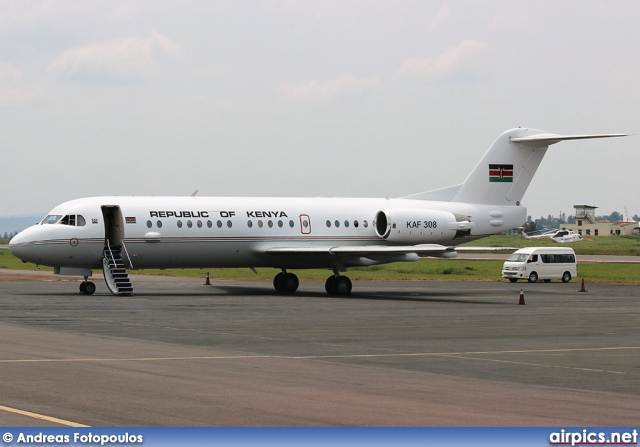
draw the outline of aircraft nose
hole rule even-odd
[[[31,258],[30,254],[32,250],[30,250],[30,246],[32,245],[33,239],[32,235],[33,231],[33,227],[30,227],[14,236],[9,242],[9,249],[12,254],[24,262],[35,262],[29,258]]]
[[[9,242],[9,249],[12,254],[13,255],[21,259],[23,259],[21,255],[23,254],[23,244],[25,239],[24,235],[21,236],[22,233],[19,233],[13,237]]]

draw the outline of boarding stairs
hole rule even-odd
[[[113,295],[134,295],[133,287],[126,269],[122,254],[124,252],[131,267],[131,262],[124,245],[117,245],[111,246],[107,244],[104,249],[103,264],[103,270],[106,284]]]

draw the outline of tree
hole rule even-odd
[[[526,233],[531,233],[537,231],[537,226],[535,221],[533,221],[531,216],[528,216],[527,223],[526,221],[523,225],[523,232]]]

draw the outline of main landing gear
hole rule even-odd
[[[338,296],[343,296],[350,295],[352,288],[352,282],[348,277],[334,274],[328,278],[325,283],[325,289],[329,295]],[[275,290],[281,293],[292,294],[298,289],[299,283],[298,277],[292,273],[288,273],[284,270],[275,276],[273,283]]]
[[[352,284],[351,280],[347,277],[342,275],[333,275],[328,277],[325,283],[325,289],[329,295],[338,296],[343,296],[350,295],[352,288]]]
[[[295,274],[289,273],[283,270],[283,272],[277,274],[273,281],[274,288],[281,293],[294,293],[298,289],[299,283],[298,277]]]
[[[81,294],[89,295],[93,295],[96,291],[96,287],[94,283],[90,281],[87,281],[88,277],[84,276],[84,281],[80,284],[79,288]]]

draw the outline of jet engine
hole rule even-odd
[[[450,240],[463,237],[469,234],[474,225],[470,220],[471,217],[438,210],[392,208],[379,211],[376,215],[374,225],[376,233],[379,237],[391,242],[410,245],[427,243]]]

